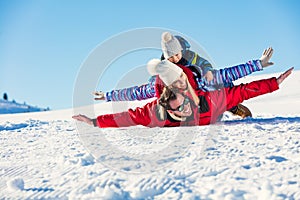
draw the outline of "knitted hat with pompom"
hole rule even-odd
[[[161,43],[161,47],[163,52],[164,58],[167,59],[176,54],[177,54],[183,50],[178,39],[168,32],[163,32],[165,33],[162,33]]]
[[[179,79],[183,71],[182,69],[175,64],[167,60],[166,60],[153,59],[149,61],[147,65],[148,72],[152,75],[159,75],[160,79],[168,86],[169,86],[178,79]]]

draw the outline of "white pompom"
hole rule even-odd
[[[171,40],[172,40],[172,35],[168,32],[164,32],[162,35],[162,42],[167,42]]]
[[[158,74],[156,69],[157,69],[158,64],[162,61],[158,59],[153,59],[151,60],[147,63],[147,69],[150,75],[156,75]]]

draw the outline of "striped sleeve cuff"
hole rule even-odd
[[[262,71],[263,69],[263,65],[262,67],[261,62],[258,58],[258,60],[253,60],[254,65],[258,68],[259,71]]]
[[[112,101],[111,92],[106,92],[105,97],[105,98],[107,102]]]

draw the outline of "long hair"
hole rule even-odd
[[[197,95],[195,91],[191,85],[187,77],[186,76],[187,86],[187,92],[191,95],[193,102],[194,100],[195,105],[199,105],[200,101],[198,96]],[[187,75],[185,74],[184,74],[185,76]]]

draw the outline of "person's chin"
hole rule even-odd
[[[187,112],[186,117],[188,117],[192,115],[191,111],[190,113],[188,113]]]
[[[188,117],[191,116],[192,112],[190,109],[186,112],[183,112],[184,117]]]

